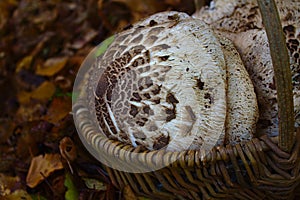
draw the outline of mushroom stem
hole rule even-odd
[[[265,27],[269,43],[270,51],[275,75],[275,79],[277,91],[278,106],[279,112],[279,146],[282,151],[290,152],[293,144],[294,122],[293,96],[292,89],[292,81],[290,68],[289,57],[286,46],[283,32],[277,8],[274,0],[257,0],[258,4],[262,17],[263,23]]]

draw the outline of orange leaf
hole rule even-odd
[[[16,73],[17,73],[22,69],[29,69],[32,62],[33,56],[29,55],[30,56],[24,56],[26,57],[22,58],[22,60],[18,62],[16,69]]]
[[[53,172],[57,170],[63,169],[63,165],[60,159],[60,155],[58,154],[46,154],[44,155],[45,156],[41,155],[35,157],[31,160],[31,164],[26,178],[26,182],[29,187],[33,188],[43,181],[45,177],[47,177]]]
[[[54,124],[58,122],[71,112],[71,99],[69,98],[57,97],[55,98],[54,98],[47,112],[47,114],[44,119],[49,122]]]
[[[51,98],[55,92],[56,89],[54,84],[48,81],[46,81],[42,83],[38,88],[31,92],[25,92],[23,91],[19,92],[18,97],[20,103],[26,103],[30,102],[30,99],[45,100],[47,100]]]
[[[43,66],[38,65],[36,72],[37,75],[48,76],[52,76],[58,72],[62,69],[63,69],[66,64],[68,60],[68,57],[53,57],[55,58],[51,58],[46,61]]]

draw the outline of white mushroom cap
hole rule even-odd
[[[253,82],[259,103],[260,115],[257,127],[257,131],[258,135],[267,134],[271,136],[278,136],[278,118],[277,95],[274,80],[274,74],[266,34],[263,28],[260,14],[256,2],[252,0],[248,1],[220,0],[215,0],[215,9],[204,8],[193,16],[203,20],[210,24],[210,26],[224,36],[232,40],[239,52],[243,60]],[[297,0],[288,0],[286,1],[276,1],[286,38],[287,46],[290,54],[290,58],[293,82],[294,100],[296,127],[300,126],[300,84],[299,49],[300,37],[299,33],[300,29],[300,2]]]
[[[97,85],[96,90],[90,91],[90,101],[96,101],[97,116],[101,127],[108,136],[133,145],[142,145],[150,149],[159,149],[165,147],[171,151],[177,151],[200,148],[209,149],[216,145],[220,138],[224,138],[226,113],[226,81],[225,60],[219,42],[207,25],[201,21],[189,17],[185,14],[174,12],[167,12],[154,15],[136,24],[130,29],[117,34],[114,41],[103,55],[98,58],[99,62],[93,71],[91,81]]]
[[[239,54],[235,48],[230,40],[219,36],[219,40],[222,46],[222,48],[225,58],[227,69],[227,106],[226,129],[226,137],[225,144],[234,144],[239,143],[243,141],[251,140],[255,132],[256,128],[256,123],[258,119],[258,108],[256,96],[252,82],[247,71],[244,66]]]
[[[199,10],[194,13],[193,17],[200,19],[204,21],[215,29],[226,32],[240,32],[251,29],[256,28],[262,28],[262,21],[260,16],[259,9],[256,3],[256,0],[215,0],[211,7],[205,7]]]
[[[173,12],[165,12],[156,14],[135,24],[131,28],[116,35],[114,40],[105,52],[98,58],[98,62],[91,71],[88,94],[91,108],[95,110],[99,126],[107,136],[134,145],[132,146],[142,145],[151,150],[165,148],[170,151],[180,151],[190,149],[202,149],[209,150],[216,145],[223,145],[226,138],[226,143],[234,144],[241,141],[252,139],[258,114],[256,98],[251,81],[236,50],[230,41],[215,34],[203,21],[194,19],[183,13]]]

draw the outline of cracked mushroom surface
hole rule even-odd
[[[257,120],[259,115],[257,101],[256,96],[253,85],[248,73],[245,68],[239,54],[230,40],[218,35],[218,38],[222,47],[222,50],[224,54],[227,68],[226,74],[227,80],[227,91],[226,98],[227,104],[226,127],[225,144],[235,144],[239,143],[243,141],[251,140],[255,133]]]
[[[218,144],[231,143],[251,139],[258,114],[257,109],[256,97],[248,74],[244,67],[238,54],[229,40],[221,39],[203,22],[180,12],[162,12],[154,15],[133,25],[128,29],[115,35],[115,39],[105,52],[97,58],[97,63],[90,72],[88,95],[90,106],[94,111],[97,117],[97,122],[107,137],[137,146],[141,145],[150,150],[165,148],[170,151],[177,151],[202,148],[208,150]],[[239,118],[246,114],[247,118]],[[242,89],[237,89],[240,83]],[[238,70],[237,75],[232,72]],[[243,129],[243,134],[239,133]]]
[[[254,0],[215,0],[210,7],[206,7],[195,13],[194,17],[202,20],[209,24],[216,32],[229,39],[233,42],[239,52],[247,70],[253,82],[258,101],[260,114],[257,126],[257,136],[265,134],[271,136],[278,136],[278,116],[277,93],[274,78],[274,74],[267,37],[266,33],[262,24],[262,21],[258,6]],[[300,1],[296,0],[287,0],[285,1],[276,1],[286,39],[286,43],[290,57],[290,66],[292,74],[294,108],[295,116],[295,126],[300,127],[300,58]]]

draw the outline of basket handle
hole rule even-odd
[[[282,28],[276,4],[273,0],[257,0],[258,4],[262,17],[263,23],[265,27],[269,43],[270,52],[275,75],[275,79],[277,91],[278,106],[279,128],[279,142],[278,144],[280,149],[287,152],[290,152],[293,144],[294,144],[294,113],[293,104],[292,81],[291,74],[288,51],[287,51],[284,34]]]

